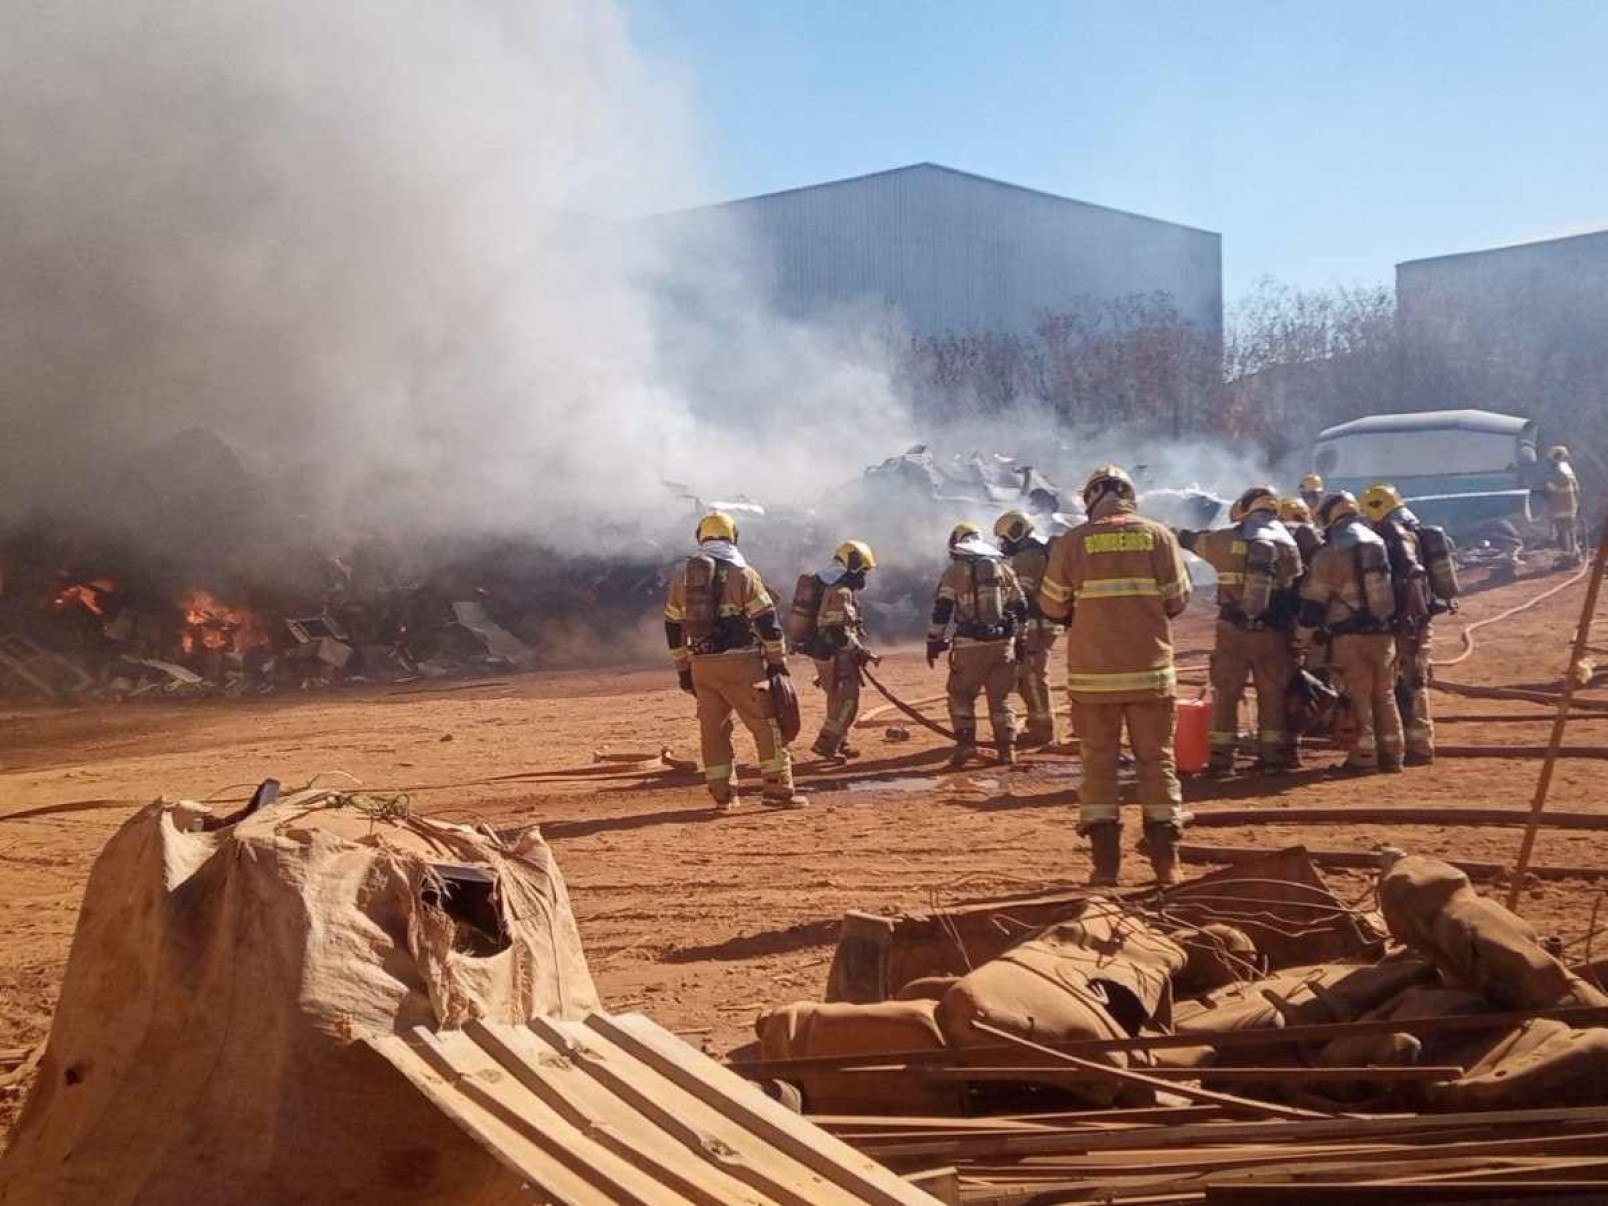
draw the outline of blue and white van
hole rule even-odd
[[[1395,484],[1422,522],[1444,527],[1453,532],[1473,532],[1502,520],[1518,522],[1530,519],[1531,487],[1537,483],[1537,424],[1531,419],[1479,410],[1466,409],[1367,416],[1328,428],[1319,435],[1313,449],[1313,470],[1323,477],[1327,491],[1348,490],[1359,495],[1376,482]]]

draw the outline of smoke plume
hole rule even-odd
[[[0,49],[0,360],[6,367],[0,510],[31,506],[124,509],[104,488],[131,456],[197,427],[220,435],[270,487],[275,507],[310,530],[520,534],[557,539],[595,528],[595,517],[659,514],[673,501],[666,479],[715,498],[753,486],[803,498],[859,471],[863,454],[824,442],[846,413],[874,449],[902,438],[904,421],[875,346],[779,321],[755,303],[739,234],[701,233],[725,242],[693,306],[666,285],[687,249],[624,217],[672,208],[700,195],[690,107],[676,73],[633,48],[621,15],[605,0],[354,1],[318,7],[233,0],[128,0],[124,4],[13,4]]]

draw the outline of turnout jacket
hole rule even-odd
[[[1330,530],[1326,541],[1316,554],[1300,588],[1301,606],[1299,624],[1304,628],[1325,628],[1333,632],[1388,632],[1395,609],[1391,591],[1387,589],[1370,603],[1360,568],[1359,547],[1370,543],[1378,547],[1378,555],[1385,566],[1388,582],[1388,553],[1384,541],[1359,514],[1342,518]]]
[[[1545,482],[1544,489],[1548,506],[1549,517],[1555,519],[1574,519],[1579,512],[1580,492],[1579,481],[1572,468],[1567,462],[1559,462],[1554,465]]]
[[[1254,515],[1229,528],[1204,531],[1181,531],[1178,538],[1181,545],[1207,562],[1218,575],[1217,600],[1221,619],[1242,627],[1288,628],[1295,617],[1293,592],[1303,573],[1302,555],[1293,536],[1276,517]]]
[[[1134,703],[1173,697],[1176,687],[1170,620],[1184,612],[1192,589],[1175,538],[1167,527],[1136,514],[1132,501],[1109,498],[1098,501],[1089,521],[1058,538],[1053,545],[1039,595],[1040,608],[1050,620],[1071,620],[1067,642],[1068,690],[1074,700],[1085,703]]]
[[[864,648],[865,635],[858,598],[857,591],[844,584],[840,576],[838,580],[826,583],[817,614],[817,635],[815,656],[828,657],[839,650]]]
[[[1053,624],[1045,618],[1038,602],[1038,598],[1044,575],[1048,565],[1051,545],[1030,537],[1014,552],[1008,555],[1007,561],[1017,577],[1026,601],[1028,627],[1054,632]]]
[[[666,639],[677,671],[689,669],[694,657],[746,654],[758,648],[769,665],[785,664],[785,647],[775,605],[758,572],[751,567],[716,559],[717,569],[723,571],[719,597],[715,602],[716,630],[714,645],[706,649],[694,649],[686,633],[689,558],[681,563],[672,579],[664,610]]]
[[[1009,639],[1019,633],[1027,614],[1027,603],[1017,576],[1001,555],[978,553],[953,553],[937,587],[928,630],[928,641],[945,642],[953,626],[953,642],[956,646]]]

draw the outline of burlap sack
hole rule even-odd
[[[1397,940],[1432,959],[1450,985],[1477,992],[1495,1005],[1512,1009],[1551,1007],[1577,994],[1577,980],[1539,945],[1534,930],[1514,913],[1475,892],[1465,874],[1440,860],[1415,856],[1398,859],[1380,879],[1379,896],[1387,924]]]
[[[755,1020],[762,1055],[768,1059],[942,1050],[945,1042],[934,1019],[935,1003],[932,999],[861,1004],[800,1002],[772,1011]],[[963,1090],[959,1084],[924,1081],[906,1072],[884,1075],[857,1072],[804,1071],[785,1073],[781,1078],[798,1087],[811,1113],[898,1113],[915,1114],[959,1112]]]
[[[997,1046],[1001,1040],[974,1027],[980,1020],[1041,1044],[1126,1037],[1148,1023],[1170,1023],[1170,977],[1185,965],[1184,949],[1141,921],[1093,902],[1082,918],[1053,925],[960,979],[939,1001],[935,1018],[949,1047]],[[1106,1079],[1068,1088],[1095,1104],[1108,1104],[1118,1098],[1122,1085]],[[1025,1051],[990,1055],[990,1062],[1002,1065],[1043,1063],[1044,1057]],[[1125,1054],[1113,1051],[1092,1058],[1116,1067],[1128,1066]]]
[[[319,803],[327,793],[303,793],[229,827],[204,832],[207,809],[161,801],[141,811],[112,838],[92,869],[40,1075],[0,1166],[0,1202],[34,1203],[261,1203],[353,1201],[491,1203],[520,1200],[518,1182],[354,1038],[363,1033],[458,1025],[473,1017],[516,1023],[540,1014],[575,1019],[598,1005],[563,883],[547,847],[533,831],[513,850],[470,829],[402,817],[388,820]],[[459,923],[439,906],[439,864],[472,865],[493,877],[506,946],[494,954],[465,953]]]

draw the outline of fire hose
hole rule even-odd
[[[1524,602],[1495,615],[1464,626],[1459,633],[1463,646],[1462,651],[1452,658],[1432,661],[1432,665],[1438,668],[1459,664],[1473,654],[1475,646],[1473,634],[1486,627],[1496,624],[1532,608],[1553,597],[1570,587],[1585,580],[1591,572],[1588,565],[1561,583],[1555,585]]]
[[[929,719],[917,709],[894,694],[875,677],[866,666],[861,666],[860,671],[863,678],[867,681],[895,708],[910,719],[950,741],[958,743],[959,738],[954,732]]]

